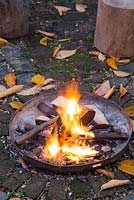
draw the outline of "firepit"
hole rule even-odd
[[[50,170],[58,173],[77,172],[81,172],[87,170],[92,170],[103,166],[116,160],[125,150],[131,137],[132,130],[129,119],[122,109],[118,105],[111,101],[90,93],[81,93],[81,95],[76,91],[68,90],[59,95],[55,92],[36,97],[24,104],[21,109],[18,110],[10,121],[9,132],[12,144],[23,159],[31,163],[37,167]]]

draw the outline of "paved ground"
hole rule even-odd
[[[67,14],[60,17],[54,8],[52,1],[43,1],[40,3],[34,0],[30,5],[30,32],[28,36],[18,39],[11,40],[11,43],[5,47],[0,49],[0,83],[4,85],[4,76],[11,71],[15,71],[17,78],[17,83],[27,86],[31,85],[30,81],[32,76],[36,73],[39,72],[47,77],[51,77],[61,81],[67,81],[74,78],[80,82],[82,90],[91,91],[105,80],[109,79],[111,84],[111,85],[116,84],[118,89],[120,82],[128,88],[128,93],[123,98],[119,98],[119,92],[112,96],[112,100],[116,102],[123,107],[133,104],[134,98],[134,62],[120,68],[132,74],[130,77],[124,78],[115,77],[112,72],[106,65],[95,58],[88,55],[88,50],[92,49],[96,15],[97,9],[97,0],[80,1],[89,6],[86,12],[80,13],[75,11],[74,1],[55,1],[55,5],[64,5],[72,8],[72,10]],[[24,102],[33,97],[25,97],[13,95],[0,104],[0,200],[4,200],[10,197],[21,197],[21,199],[34,199],[57,200],[85,200],[98,199],[96,195],[102,184],[110,179],[95,172],[87,172],[83,174],[71,175],[59,175],[46,171],[40,171],[29,166],[29,172],[24,170],[18,161],[18,157],[10,146],[10,143],[8,135],[8,129],[9,121],[14,112],[14,110],[10,108],[8,103],[16,98]],[[37,29],[45,30],[51,32],[55,32],[58,36],[58,38],[71,38],[71,40],[62,43],[62,49],[70,49],[79,48],[76,54],[72,57],[62,61],[58,61],[52,58],[52,51],[55,43],[50,41],[47,47],[42,46],[39,44],[40,36],[35,35],[34,32]],[[118,161],[107,167],[113,171],[117,179],[131,179],[131,185],[121,187],[107,190],[101,193],[101,199],[108,200],[118,200],[122,199],[125,200],[134,199],[134,177],[117,171]],[[125,154],[119,159],[134,159],[134,148],[133,144],[134,140],[131,141]]]

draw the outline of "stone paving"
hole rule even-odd
[[[97,0],[86,0],[80,1],[88,6],[87,12],[81,13],[75,12],[75,1],[43,1],[40,2],[34,1],[30,3],[30,31],[29,35],[22,38],[11,40],[10,44],[0,49],[0,84],[6,85],[4,81],[4,75],[13,71],[17,74],[17,83],[26,86],[31,86],[31,79],[36,73],[40,73],[48,77],[54,78],[61,81],[67,81],[74,78],[81,83],[80,88],[81,90],[92,91],[97,87],[105,80],[109,80],[111,85],[116,84],[116,88],[118,89],[121,82],[122,84],[128,88],[128,93],[124,98],[119,98],[119,93],[117,92],[112,97],[111,99],[123,107],[134,104],[134,63],[131,63],[125,66],[120,66],[120,69],[133,74],[130,77],[124,78],[115,77],[110,69],[103,63],[96,58],[88,55],[88,50],[92,49],[96,15],[97,9]],[[0,200],[5,200],[11,197],[19,197],[23,200],[29,199],[46,200],[89,200],[93,199],[116,200],[130,200],[134,199],[134,177],[120,172],[117,169],[119,161],[107,166],[107,167],[113,171],[117,179],[128,179],[132,181],[130,185],[106,190],[101,193],[101,197],[97,199],[97,194],[102,184],[111,179],[94,172],[86,172],[82,174],[70,175],[57,175],[51,172],[35,169],[28,164],[28,169],[24,170],[18,160],[18,157],[10,145],[10,140],[8,134],[8,128],[10,119],[14,112],[14,111],[8,104],[13,100],[18,99],[24,103],[28,100],[32,98],[32,96],[23,97],[18,95],[13,95],[7,98],[6,97],[4,102],[0,104]],[[39,29],[51,32],[55,32],[59,38],[71,38],[70,41],[62,43],[62,49],[70,49],[79,48],[76,54],[72,57],[62,61],[58,61],[52,58],[52,51],[55,44],[50,41],[47,47],[42,46],[39,44],[40,36],[34,34],[35,29]],[[64,5],[72,8],[72,11],[67,14],[60,17],[54,7],[54,2],[57,5]],[[134,140],[131,140],[127,150],[119,160],[128,159],[134,159],[134,148],[133,144]]]

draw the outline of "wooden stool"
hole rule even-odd
[[[94,46],[99,50],[104,53],[110,55],[108,56],[123,57],[130,57],[134,56],[134,0],[99,0],[98,3],[98,11],[97,16],[96,29],[94,41]]]
[[[29,30],[29,0],[0,0],[0,37],[7,38],[15,38],[27,34]]]

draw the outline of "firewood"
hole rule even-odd
[[[95,111],[94,110],[90,110],[83,115],[85,116],[82,116],[81,121],[84,126],[87,126],[90,122],[91,124],[91,122],[93,119],[95,115]]]
[[[16,85],[2,92],[0,92],[0,98],[3,98],[18,92],[21,90],[22,90],[23,86],[24,85]]]
[[[39,132],[43,130],[45,128],[51,125],[57,121],[59,117],[60,116],[57,116],[51,119],[47,122],[42,123],[41,125],[37,125],[34,129],[31,130],[26,133],[16,137],[15,141],[18,145],[22,144],[26,141],[30,139]]]
[[[57,114],[56,110],[55,110],[43,102],[42,102],[37,106],[40,111],[44,113],[47,117],[51,117],[52,115],[56,116]]]

